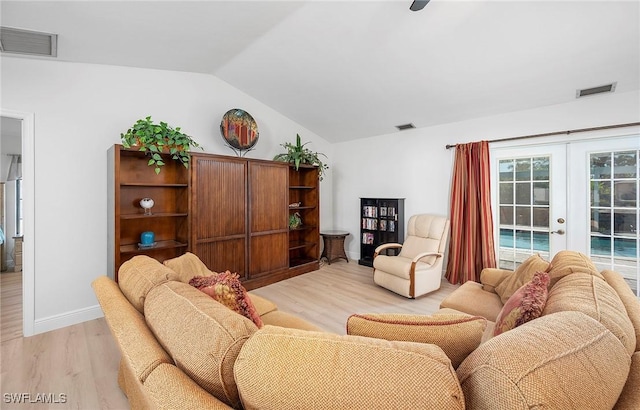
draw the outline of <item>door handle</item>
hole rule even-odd
[[[564,235],[565,233],[566,232],[562,229],[560,229],[556,231],[551,231],[550,234],[554,234],[555,233],[559,235]]]

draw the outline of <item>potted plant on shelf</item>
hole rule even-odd
[[[321,153],[313,152],[304,146],[309,143],[301,144],[300,134],[297,134],[296,143],[295,145],[288,142],[280,145],[288,151],[285,153],[277,154],[273,160],[287,162],[294,164],[295,170],[299,169],[300,164],[306,164],[318,166],[318,171],[319,179],[322,180],[325,172],[329,167],[320,160],[319,156],[324,156],[326,159],[326,155]]]
[[[189,135],[182,133],[180,127],[173,128],[163,121],[158,124],[153,123],[150,115],[144,119],[140,119],[125,133],[121,134],[122,143],[125,148],[137,148],[141,151],[148,152],[151,156],[147,165],[155,167],[155,173],[158,174],[165,163],[160,153],[166,153],[172,156],[171,158],[182,163],[187,169],[190,159],[189,151],[191,147],[201,148],[199,144],[192,139]]]

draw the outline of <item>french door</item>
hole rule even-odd
[[[559,250],[572,249],[588,255],[600,270],[611,269],[621,273],[637,296],[640,285],[640,231],[638,227],[640,223],[640,136],[634,136],[512,148],[497,148],[491,150],[492,192],[496,248],[498,267],[511,270],[529,256],[537,253],[549,261]]]
[[[570,221],[567,216],[566,161],[566,145],[552,145],[534,147],[499,149],[491,150],[492,172],[492,190],[495,231],[495,238],[498,266],[504,269],[513,269],[532,254],[538,253],[547,260],[558,251],[566,248],[566,235]]]

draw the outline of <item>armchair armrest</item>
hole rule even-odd
[[[482,285],[483,290],[490,292],[495,293],[495,288],[507,277],[514,272],[513,271],[496,268],[484,268],[481,272],[480,277],[480,281]]]
[[[387,249],[400,248],[404,245],[397,243],[388,243],[380,245],[375,249],[374,254],[374,259],[381,251]]]

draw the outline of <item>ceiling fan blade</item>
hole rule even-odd
[[[414,0],[410,7],[410,10],[414,11],[418,11],[423,9],[427,4],[430,0]]]

